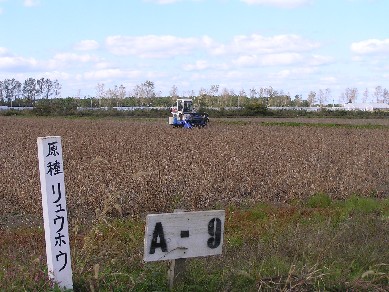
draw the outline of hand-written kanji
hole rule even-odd
[[[58,142],[52,142],[50,143],[49,141],[48,146],[48,155],[47,153],[46,157],[51,156],[59,156],[58,148],[57,146]]]
[[[53,176],[64,172],[61,169],[61,163],[59,161],[55,160],[56,161],[52,162],[51,161],[47,163],[47,174],[50,174],[48,175]]]
[[[47,168],[47,174],[49,174],[51,176],[59,174],[63,172],[61,168],[61,164],[57,159],[53,161],[49,161],[46,166]],[[60,156],[60,154],[58,148],[58,142],[56,141],[52,142],[48,142],[47,145],[48,146],[47,149],[48,149],[46,157],[50,157],[51,156],[55,157]]]

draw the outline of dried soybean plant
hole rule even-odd
[[[26,118],[0,117],[2,136],[0,146],[0,166],[2,183],[0,189],[2,207],[0,211],[1,218],[14,218],[19,214],[31,214],[41,217],[41,209],[36,142],[38,136],[58,135],[63,137],[65,179],[69,213],[78,220],[92,220],[102,214],[109,216],[138,216],[152,212],[169,212],[177,208],[196,210],[222,207],[228,205],[245,205],[260,201],[287,201],[306,198],[316,193],[325,193],[334,198],[345,198],[353,194],[368,196],[387,196],[389,192],[389,132],[388,128],[376,129],[364,129],[345,127],[312,127],[308,126],[292,127],[263,125],[254,123],[244,125],[216,123],[205,129],[174,129],[169,127],[164,120],[151,121],[102,119],[98,120],[51,118]]]

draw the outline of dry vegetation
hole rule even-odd
[[[316,193],[324,193],[335,199],[348,197],[353,194],[365,196],[382,197],[389,196],[389,131],[387,127],[369,129],[346,127],[311,127],[307,126],[291,127],[263,125],[259,122],[243,123],[214,122],[208,128],[187,130],[169,128],[164,120],[103,119],[26,118],[0,117],[1,138],[0,149],[1,196],[0,225],[20,225],[22,219],[33,222],[41,219],[41,207],[36,140],[38,136],[58,135],[62,137],[64,156],[67,199],[69,214],[73,220],[93,220],[98,214],[107,213],[113,216],[139,216],[153,212],[169,212],[176,208],[185,208],[191,210],[221,208],[230,205],[247,205],[259,201],[286,202],[306,198]]]
[[[220,291],[348,291],[388,291],[389,271],[387,248],[389,203],[389,120],[333,120],[219,119],[204,129],[175,129],[168,127],[166,120],[126,119],[85,119],[0,117],[1,138],[0,143],[0,290],[15,291],[52,291],[46,272],[45,251],[36,141],[39,136],[57,135],[62,137],[66,190],[70,224],[74,291],[167,291],[166,263],[146,263],[142,261],[145,213],[170,212],[177,208],[194,210],[226,208],[225,242],[222,256],[190,259],[186,281],[176,291]]]

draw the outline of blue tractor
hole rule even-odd
[[[193,106],[193,101],[190,99],[177,99],[176,106],[171,108],[171,112],[172,116],[169,119],[169,124],[175,127],[191,128],[196,127],[206,127],[209,121],[208,113],[199,113],[194,111]]]

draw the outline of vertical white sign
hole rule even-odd
[[[63,162],[62,153],[61,137],[57,136],[50,136],[48,137],[40,137],[37,139],[40,176],[45,235],[48,272],[51,279],[58,283],[60,287],[67,289],[73,289],[70,249],[65,191]]]

